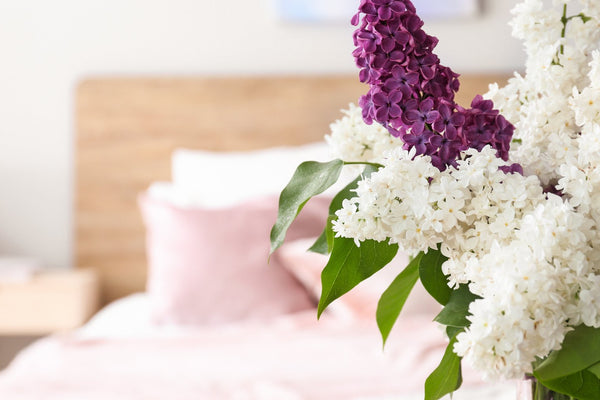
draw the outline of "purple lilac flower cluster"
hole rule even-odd
[[[455,104],[454,97],[459,88],[458,74],[441,64],[439,59],[433,52],[438,42],[437,38],[429,35],[422,29],[423,21],[417,16],[415,7],[410,0],[361,0],[359,11],[352,19],[353,25],[360,25],[354,34],[355,50],[353,54],[360,69],[360,81],[370,84],[370,91],[359,100],[365,122],[369,124],[375,121],[386,127],[392,135],[402,139],[407,149],[415,147],[417,154],[426,154],[432,157],[433,165],[443,170],[448,165],[455,165],[460,152],[469,148],[481,149],[488,144],[494,147],[502,159],[507,160],[514,127],[493,106],[493,102],[478,96],[472,102],[470,110]],[[518,171],[520,167],[516,166],[510,172]]]

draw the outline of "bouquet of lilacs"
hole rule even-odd
[[[600,206],[600,2],[596,0],[554,0],[549,8],[543,0],[526,0],[514,7],[513,33],[524,42],[528,57],[525,75],[516,74],[503,89],[493,84],[485,97],[477,95],[468,109],[453,100],[459,88],[458,75],[440,62],[434,51],[439,40],[427,34],[410,0],[361,0],[358,14],[353,18],[355,55],[360,80],[370,87],[357,106],[351,105],[326,138],[338,159],[327,163],[303,162],[281,195],[279,216],[271,234],[272,252],[282,244],[288,227],[307,201],[336,183],[344,165],[364,165],[362,173],[333,199],[325,231],[310,250],[331,255],[322,275],[322,291],[318,312],[388,264],[400,250],[412,256],[411,262],[383,293],[375,316],[385,342],[417,279],[443,307],[435,320],[444,326],[450,342],[439,366],[425,382],[425,399],[438,399],[461,386],[461,361],[467,362],[487,379],[532,379],[537,398],[600,399]]]

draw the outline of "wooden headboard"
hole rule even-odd
[[[354,76],[304,76],[300,77],[231,77],[209,78],[102,78],[85,80],[78,86],[76,104],[76,145],[75,258],[77,266],[94,268],[100,276],[104,303],[131,293],[144,290],[146,281],[145,234],[136,201],[138,195],[153,181],[170,179],[170,157],[174,148],[181,147],[222,151],[255,149],[280,145],[294,145],[321,140],[328,131],[329,124],[340,117],[339,111],[367,90]],[[467,104],[474,95],[485,91],[489,82],[506,80],[503,76],[464,77],[458,103]]]

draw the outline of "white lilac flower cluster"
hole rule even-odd
[[[562,175],[560,169],[565,165],[578,165],[587,161],[591,153],[598,155],[592,148],[599,149],[597,129],[600,106],[600,61],[597,51],[600,40],[600,3],[596,0],[568,0],[554,1],[556,7],[545,9],[543,0],[525,0],[513,9],[514,17],[512,24],[514,36],[524,41],[527,54],[526,75],[516,74],[503,89],[494,84],[486,97],[492,99],[503,115],[516,126],[515,137],[520,144],[511,148],[511,159],[521,164],[525,173],[537,175],[544,185],[555,184]],[[582,12],[568,16],[566,26],[561,22],[564,5]]]
[[[454,351],[488,378],[520,378],[532,369],[532,362],[559,348],[567,332],[579,323],[600,328],[600,237],[597,232],[600,221],[600,51],[600,2],[596,0],[555,0],[553,9],[544,9],[544,0],[525,0],[514,9],[513,29],[515,36],[524,40],[528,56],[525,76],[515,75],[503,89],[493,85],[488,96],[516,127],[514,149],[509,163],[499,159],[491,148],[464,151],[457,166],[441,171],[432,166],[429,156],[417,156],[402,149],[392,137],[389,142],[360,120],[358,111],[351,109],[329,139],[342,159],[380,162],[384,167],[359,183],[355,197],[345,201],[333,228],[339,236],[354,238],[358,242],[368,239],[398,243],[402,251],[413,254],[440,246],[448,260],[443,266],[451,285],[468,284],[471,292],[481,297],[470,304],[470,327],[458,335]],[[498,169],[513,162],[521,163],[525,174],[506,174]],[[579,7],[563,26],[564,5]],[[544,192],[551,187],[560,195]]]
[[[469,284],[471,292],[483,298],[473,302],[470,309],[471,328],[459,335],[455,351],[490,378],[501,376],[515,378],[530,370],[535,357],[542,357],[559,347],[570,324],[582,321],[590,325],[600,326],[600,314],[591,310],[600,310],[600,299],[593,296],[600,291],[600,283],[588,259],[591,248],[588,242],[593,235],[589,222],[558,196],[543,193],[538,177],[504,173],[498,168],[508,164],[495,156],[495,151],[487,146],[480,152],[468,150],[456,168],[451,167],[442,172],[433,167],[428,156],[416,156],[401,149],[396,149],[388,153],[382,169],[360,182],[354,198],[345,201],[334,222],[334,230],[341,236],[354,238],[358,242],[368,239],[398,243],[402,251],[413,254],[441,245],[442,251],[449,259],[443,266],[444,273],[450,275],[450,285]]]

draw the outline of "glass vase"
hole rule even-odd
[[[517,400],[578,400],[570,396],[555,392],[539,383],[533,376],[527,376],[524,380],[520,381],[517,390]]]

